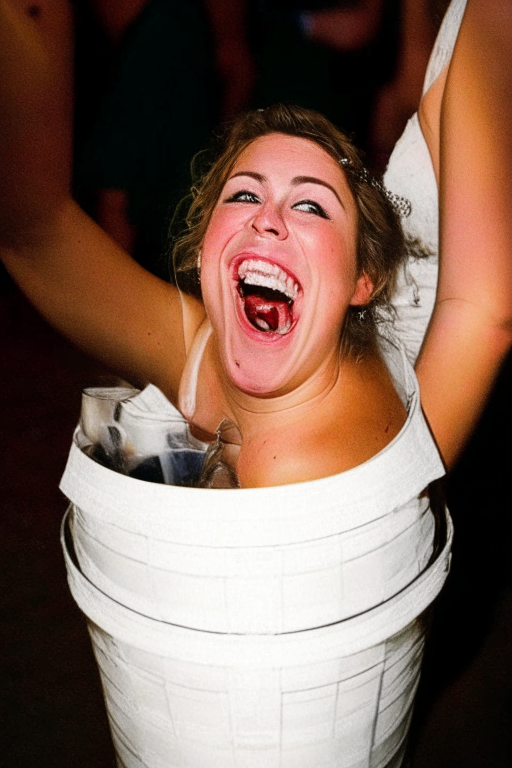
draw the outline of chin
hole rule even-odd
[[[293,355],[287,354],[280,343],[277,348],[267,341],[265,344],[254,344],[249,343],[229,345],[224,348],[223,361],[223,366],[232,384],[240,391],[246,394],[261,397],[267,397],[278,396],[293,388],[292,383],[294,364]]]

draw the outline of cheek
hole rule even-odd
[[[225,221],[221,215],[215,210],[214,210],[207,228],[202,247],[202,264],[203,268],[211,259],[213,253],[214,254],[218,251],[222,241],[226,234],[227,226]]]
[[[324,238],[323,246],[318,252],[317,264],[320,275],[329,293],[340,298],[346,294],[353,294],[357,281],[357,267],[355,249],[352,243],[338,237]]]
[[[201,289],[204,305],[212,323],[221,315],[224,302],[223,295],[226,287],[221,278],[222,256],[236,229],[233,225],[232,217],[226,209],[220,208],[213,211],[203,242],[201,261]]]
[[[223,250],[233,237],[243,229],[248,214],[235,206],[224,205],[215,208],[208,225],[203,243],[203,254],[208,258],[212,256],[219,256]]]

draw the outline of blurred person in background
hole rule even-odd
[[[370,116],[375,95],[391,70],[394,33],[385,34],[396,26],[397,18],[396,3],[392,0],[349,0],[334,2],[327,0],[278,0],[274,2],[262,0],[254,4],[257,11],[255,48],[257,64],[256,106],[265,106],[278,102],[290,102],[322,112],[336,125],[353,137],[359,147],[366,149]]]
[[[206,145],[212,127],[249,106],[262,107],[278,102],[290,102],[322,112],[363,147],[368,144],[372,105],[381,87],[391,75],[399,14],[396,0],[363,0],[291,2],[287,0],[193,0],[184,4],[171,0],[77,0],[77,96],[75,193],[84,206],[116,241],[146,267],[163,279],[173,279],[166,246],[169,224],[176,208],[190,186],[190,166],[193,156]],[[104,54],[97,56],[102,43]]]
[[[396,45],[395,64],[390,78],[384,83],[377,96],[371,120],[369,140],[369,148],[374,166],[379,170],[383,171],[393,148],[408,120],[419,107],[425,73],[439,25],[449,4],[449,0],[402,0]]]
[[[144,266],[164,279],[171,279],[166,248],[169,224],[175,209],[190,187],[190,163],[195,154],[205,146],[213,126],[221,119],[248,106],[254,75],[254,67],[245,32],[246,18],[245,4],[236,0],[190,0],[184,3],[170,0],[88,0],[78,5],[78,80],[77,147],[74,179],[76,194],[105,230]],[[98,62],[95,45],[100,38],[107,53],[99,63],[95,75],[91,71],[91,63]],[[91,119],[96,100],[96,117]]]

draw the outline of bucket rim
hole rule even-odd
[[[170,647],[182,661],[233,666],[270,666],[287,667],[307,663],[313,657],[320,662],[354,654],[379,644],[398,634],[419,617],[438,595],[448,575],[454,526],[446,509],[446,535],[444,544],[431,564],[412,582],[393,597],[378,606],[348,619],[317,628],[269,635],[222,633],[193,629],[158,620],[139,613],[117,602],[101,591],[82,574],[74,560],[71,538],[67,530],[68,512],[62,520],[61,538],[70,589],[75,600],[88,619],[111,636],[148,652],[166,656]]]
[[[428,485],[445,474],[445,470],[422,415],[418,401],[412,409],[415,414],[400,442],[386,448],[367,462],[340,474],[302,483],[262,488],[234,489],[201,489],[151,483],[121,474],[100,465],[81,451],[75,439],[72,444],[65,471],[60,487],[65,496],[88,515],[136,534],[187,544],[214,546],[261,546],[293,543],[322,538],[374,522],[419,496]]]

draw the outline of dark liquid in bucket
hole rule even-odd
[[[203,464],[205,453],[201,451],[183,449],[166,452],[160,456],[148,457],[128,473],[131,477],[149,482],[162,483],[168,482],[176,486],[193,487],[197,485]],[[165,463],[165,473],[162,464]]]

